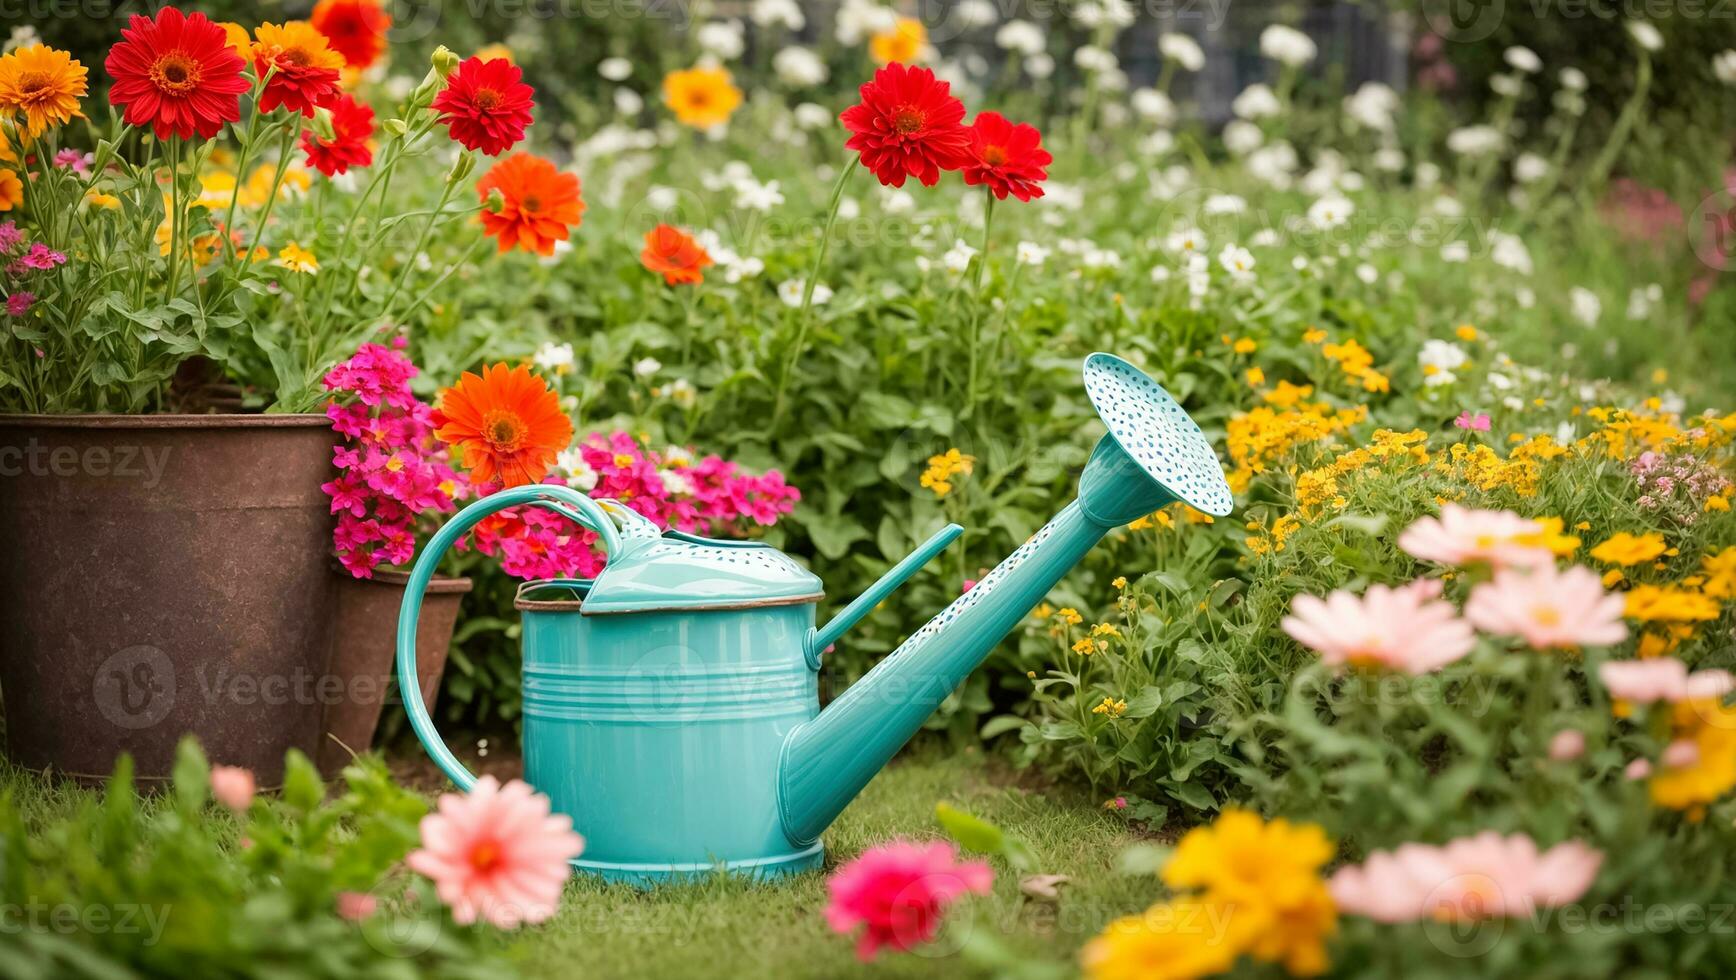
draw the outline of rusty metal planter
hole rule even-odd
[[[0,416],[0,630],[0,692],[4,695],[7,753],[16,764],[92,780],[106,775],[121,752],[131,752],[141,779],[166,778],[181,734],[197,734],[214,762],[250,767],[267,787],[279,782],[286,749],[316,750],[336,592],[329,566],[332,521],[321,485],[333,476],[329,420],[319,415],[87,416]]]
[[[341,683],[343,696],[326,700],[318,762],[320,770],[328,775],[339,771],[355,752],[365,751],[371,743],[393,679],[397,620],[409,575],[402,571],[378,570],[371,579],[356,579],[341,569],[335,572],[337,599],[329,673]],[[471,579],[437,577],[429,584],[417,628],[418,680],[423,699],[432,711],[463,597],[474,587]]]

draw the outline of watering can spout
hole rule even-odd
[[[966,677],[1108,530],[1179,499],[1216,517],[1228,514],[1233,501],[1217,458],[1198,427],[1162,388],[1123,359],[1099,352],[1086,360],[1086,389],[1109,431],[1097,444],[1081,476],[1079,496],[972,588],[934,617],[808,723],[793,730],[784,743],[778,780],[778,798],[784,830],[792,842],[806,845],[814,840]]]

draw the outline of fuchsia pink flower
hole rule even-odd
[[[1541,564],[1527,571],[1508,569],[1498,570],[1491,581],[1475,587],[1465,605],[1465,615],[1477,628],[1492,634],[1521,637],[1532,649],[1570,648],[1611,645],[1627,639],[1627,629],[1623,621],[1624,597],[1605,592],[1598,574],[1580,565],[1559,572],[1553,564]]]
[[[1603,854],[1573,840],[1541,852],[1530,837],[1520,833],[1504,837],[1490,830],[1474,836],[1456,839],[1441,846],[1407,843],[1391,851],[1375,851],[1360,865],[1341,868],[1328,883],[1339,910],[1389,923],[1435,920],[1457,921],[1530,916],[1538,907],[1554,907],[1577,901],[1591,885],[1601,865]]]
[[[67,148],[59,151],[54,158],[54,165],[63,168],[68,168],[81,175],[88,174],[94,161],[94,154],[87,152],[82,152],[74,148]]]
[[[583,838],[573,831],[570,816],[551,813],[549,800],[518,779],[503,786],[492,776],[482,776],[468,794],[442,794],[435,812],[424,816],[420,825],[422,847],[406,856],[407,867],[431,879],[441,900],[451,907],[453,920],[464,926],[482,920],[504,930],[542,921],[553,915],[570,871],[568,861],[583,852]]]
[[[946,907],[966,893],[988,894],[995,874],[985,861],[959,861],[955,846],[946,842],[921,843],[897,840],[870,849],[838,869],[828,881],[830,901],[824,912],[829,926],[838,933],[849,933],[862,928],[857,945],[858,959],[870,961],[884,945],[904,952],[935,937]]]
[[[1436,670],[1467,655],[1476,643],[1471,626],[1459,617],[1451,604],[1439,599],[1442,584],[1433,580],[1419,580],[1397,589],[1374,584],[1362,598],[1342,589],[1324,598],[1301,594],[1293,600],[1292,613],[1281,622],[1285,631],[1299,642],[1319,652],[1327,665],[1382,668],[1415,675]]]
[[[1675,702],[1720,698],[1736,689],[1736,679],[1727,671],[1715,669],[1697,671],[1690,674],[1685,663],[1673,657],[1657,657],[1649,659],[1625,661],[1608,661],[1599,666],[1598,675],[1611,697],[1632,704],[1647,704],[1660,701]]]
[[[1476,510],[1449,503],[1443,506],[1439,517],[1424,517],[1411,524],[1398,538],[1399,547],[1416,558],[1452,565],[1462,565],[1480,562],[1497,566],[1533,566],[1554,562],[1554,554],[1540,544],[1546,530],[1542,523],[1524,518],[1510,511]]]
[[[18,261],[24,268],[40,271],[47,271],[65,263],[67,259],[65,254],[50,248],[44,243],[38,242],[33,244],[29,250]]]
[[[21,317],[25,315],[36,300],[36,296],[28,291],[19,291],[9,295],[6,300],[6,309],[9,316],[14,317]]]
[[[1473,414],[1468,411],[1463,411],[1453,422],[1456,427],[1462,429],[1485,432],[1490,431],[1491,425],[1490,416],[1483,413]]]
[[[15,251],[25,241],[25,235],[11,219],[0,224],[0,255],[6,255]]]

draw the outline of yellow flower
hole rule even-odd
[[[218,24],[225,32],[228,46],[246,62],[251,62],[253,58],[253,44],[247,29],[237,22],[222,22]]]
[[[1708,556],[1702,559],[1704,578],[1701,590],[1704,595],[1714,599],[1723,600],[1736,597],[1736,546],[1730,546],[1715,555]]]
[[[663,99],[682,124],[701,129],[707,129],[724,124],[742,103],[742,92],[734,85],[731,74],[722,67],[697,67],[668,73],[663,82]]]
[[[12,149],[9,137],[4,126],[0,124],[0,163],[15,163],[19,162],[16,154]]]
[[[1657,532],[1648,532],[1638,536],[1625,532],[1618,532],[1590,551],[1590,556],[1601,562],[1612,565],[1628,566],[1652,560],[1664,553],[1666,546],[1662,535]]]
[[[484,61],[497,60],[503,60],[509,63],[516,63],[511,49],[503,43],[496,42],[488,44],[476,51],[474,57]]]
[[[1257,366],[1246,369],[1245,376],[1246,381],[1250,387],[1257,387],[1264,383],[1265,377],[1263,370],[1260,367]]]
[[[17,174],[9,170],[0,168],[0,212],[6,212],[22,205],[24,200],[23,185]]]
[[[1312,397],[1315,389],[1312,385],[1297,386],[1285,380],[1280,380],[1275,388],[1262,393],[1262,399],[1267,403],[1282,408],[1292,408]]]
[[[1327,967],[1324,939],[1337,931],[1337,909],[1318,871],[1333,856],[1333,845],[1319,825],[1297,825],[1281,818],[1268,823],[1251,812],[1233,808],[1225,810],[1211,826],[1192,829],[1182,838],[1161,877],[1173,890],[1198,889],[1207,903],[1226,909],[1258,926],[1250,931],[1248,952],[1264,962],[1281,963],[1292,975],[1314,975]]]
[[[1071,607],[1063,607],[1057,611],[1056,615],[1061,621],[1067,625],[1079,625],[1083,620],[1081,614],[1075,609]]]
[[[1089,656],[1096,652],[1099,648],[1099,643],[1088,638],[1082,638],[1074,643],[1071,648],[1074,652],[1084,656]]]
[[[1624,616],[1642,622],[1681,622],[1713,620],[1719,616],[1717,601],[1703,594],[1682,589],[1649,585],[1637,585],[1626,594]]]
[[[1247,917],[1195,900],[1178,900],[1151,906],[1144,913],[1115,920],[1081,949],[1080,958],[1084,973],[1091,980],[1193,980],[1229,970],[1249,940],[1254,923]]]
[[[120,206],[120,200],[116,196],[98,191],[93,188],[87,192],[83,200],[86,205],[111,210],[117,210]]]
[[[1117,576],[1112,582],[1112,586],[1118,590],[1123,590],[1127,587],[1128,581],[1125,576]]]
[[[319,267],[317,259],[313,253],[301,247],[292,240],[279,251],[276,264],[284,268],[300,273],[312,274],[317,273]]]
[[[1677,767],[1660,766],[1649,784],[1651,799],[1658,805],[1680,810],[1689,810],[1712,803],[1736,787],[1736,707],[1727,706],[1715,698],[1684,701],[1674,705],[1672,717],[1673,741],[1692,744],[1696,751],[1692,762]]]
[[[63,124],[75,117],[83,118],[78,102],[87,92],[87,69],[67,52],[33,43],[0,57],[0,113],[22,115],[24,135],[32,139],[39,135],[51,124]]]
[[[1731,504],[1727,496],[1721,495],[1711,495],[1706,501],[1703,508],[1705,512],[1729,512],[1731,509]]]
[[[1233,351],[1237,354],[1246,354],[1254,352],[1257,348],[1256,342],[1249,338],[1244,337],[1236,340],[1233,345]]]
[[[1040,621],[1049,619],[1055,612],[1054,608],[1045,601],[1033,609],[1031,615],[1036,619]]]
[[[1472,324],[1462,324],[1456,328],[1455,333],[1460,340],[1467,342],[1475,341],[1479,335],[1477,330]]]
[[[311,176],[308,171],[293,165],[285,170],[281,184],[277,184],[277,167],[273,164],[267,163],[256,167],[249,176],[239,195],[238,202],[243,207],[257,207],[263,205],[271,195],[274,184],[278,186],[278,200],[281,201],[298,194],[305,194],[311,188]],[[224,199],[223,206],[227,206],[228,200]]]
[[[919,478],[920,485],[933,491],[938,499],[947,496],[953,489],[952,478],[959,475],[969,475],[973,470],[975,460],[973,456],[962,454],[957,448],[951,448],[944,453],[929,457],[926,468]]]
[[[1093,637],[1100,637],[1107,636],[1120,637],[1121,635],[1117,627],[1108,623],[1098,623],[1091,628],[1090,635]]]
[[[1313,345],[1322,343],[1328,336],[1326,331],[1316,328],[1309,328],[1303,335],[1303,342]]]
[[[1126,701],[1108,697],[1104,697],[1102,701],[1091,709],[1093,713],[1105,715],[1111,717],[1121,717],[1127,709]]]
[[[870,54],[879,65],[895,62],[910,63],[919,60],[927,46],[926,30],[922,22],[914,18],[900,17],[891,30],[874,36],[870,41]]]
[[[1541,528],[1535,533],[1517,535],[1512,538],[1514,543],[1548,550],[1558,557],[1569,557],[1581,546],[1581,538],[1564,533],[1565,523],[1560,517],[1545,517],[1536,519]]]

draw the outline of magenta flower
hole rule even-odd
[[[7,255],[16,250],[25,240],[25,235],[16,225],[15,221],[10,220],[0,223],[0,255]]]
[[[63,264],[68,260],[65,254],[51,249],[44,243],[39,242],[32,245],[28,252],[18,260],[26,268],[41,271],[46,271]]]
[[[1623,597],[1605,592],[1598,574],[1580,565],[1559,572],[1553,564],[1541,564],[1528,571],[1504,569],[1497,572],[1491,581],[1475,587],[1465,605],[1465,615],[1477,628],[1492,634],[1519,637],[1535,650],[1612,645],[1627,638]]]
[[[1482,413],[1474,415],[1468,411],[1464,411],[1453,421],[1456,428],[1486,432],[1490,430],[1491,424],[1490,416]]]
[[[59,167],[68,168],[81,175],[89,174],[95,155],[72,148],[60,150],[54,157],[54,164]]]
[[[1522,833],[1504,837],[1490,830],[1474,836],[1456,839],[1441,846],[1406,843],[1391,851],[1374,851],[1363,864],[1340,869],[1328,883],[1339,910],[1388,923],[1427,921],[1470,921],[1493,918],[1526,918],[1540,907],[1556,907],[1576,901],[1589,889],[1601,865],[1603,854],[1574,840],[1540,852],[1534,841]]]
[[[21,317],[25,315],[37,298],[33,293],[26,291],[19,291],[8,296],[6,302],[6,309],[9,316],[14,317]]]
[[[1416,676],[1434,671],[1467,655],[1476,643],[1471,625],[1460,618],[1451,604],[1438,599],[1441,588],[1439,581],[1419,580],[1397,589],[1381,585],[1371,586],[1363,597],[1342,589],[1323,598],[1300,594],[1293,600],[1292,615],[1283,618],[1282,627],[1291,637],[1321,654],[1323,664],[1387,669]]]
[[[423,817],[420,826],[422,847],[406,856],[407,867],[431,879],[441,900],[451,907],[454,921],[464,926],[482,920],[504,930],[545,920],[554,913],[570,870],[568,862],[583,852],[583,838],[573,831],[570,816],[551,813],[549,799],[518,779],[501,786],[493,776],[482,776],[468,794],[442,794],[436,812]]]
[[[863,927],[856,947],[859,960],[871,961],[883,945],[904,952],[933,938],[947,906],[967,893],[988,894],[995,874],[985,861],[959,862],[956,849],[951,843],[894,841],[872,848],[839,868],[828,881],[830,901],[824,912],[829,926],[838,933],[849,933]]]

